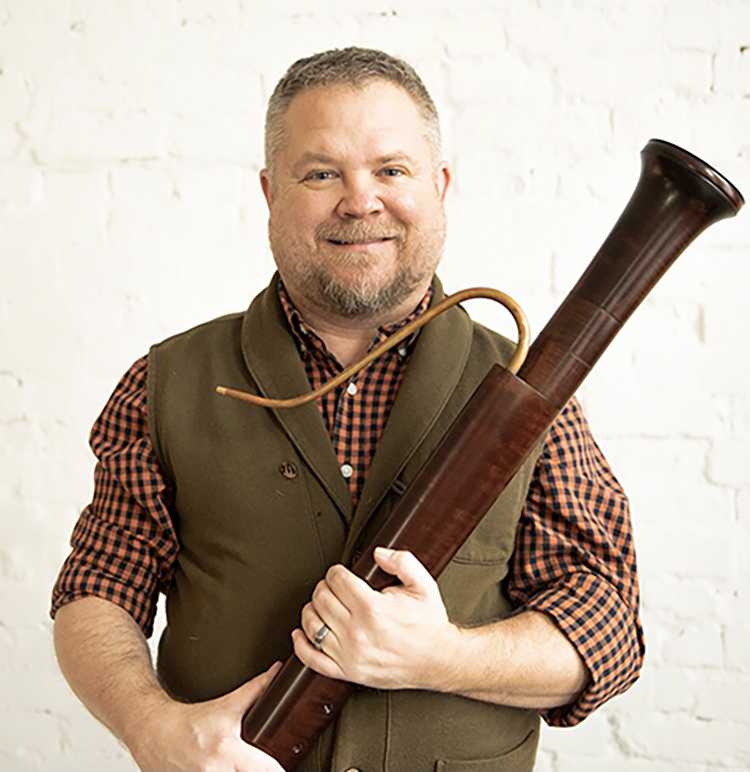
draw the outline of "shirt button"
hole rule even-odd
[[[407,348],[402,346],[403,347],[401,347],[397,349],[398,353],[401,357],[405,357],[407,354]]]
[[[347,479],[351,477],[353,473],[353,467],[348,464],[343,464],[340,468],[342,475]]]
[[[354,382],[350,382],[347,387],[347,391],[349,395],[354,395],[356,394],[358,390],[357,386]]]

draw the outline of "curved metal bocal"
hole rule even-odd
[[[384,353],[392,348],[440,314],[452,307],[466,300],[479,298],[495,300],[509,310],[515,320],[518,332],[518,339],[515,351],[507,367],[509,371],[515,374],[523,364],[529,349],[530,335],[528,320],[522,309],[514,299],[499,290],[482,287],[462,290],[446,297],[399,330],[359,361],[350,366],[318,388],[298,397],[286,398],[269,398],[221,386],[216,387],[217,393],[269,408],[291,408],[306,404],[323,396],[345,382]]]

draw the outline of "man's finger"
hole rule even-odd
[[[242,714],[251,706],[255,703],[260,696],[264,693],[282,666],[282,662],[275,662],[268,670],[245,683],[233,691],[221,698],[227,702],[228,706]]]
[[[301,619],[301,628],[309,640],[313,645],[316,638],[324,626],[324,625],[330,629],[330,624],[326,623],[317,611],[312,603],[308,603],[302,610]]]
[[[324,619],[331,619],[343,625],[347,625],[351,616],[360,608],[365,607],[371,603],[371,597],[374,592],[364,580],[353,573],[343,565],[338,564],[329,569],[324,580],[317,586],[313,596],[313,605]]]
[[[341,679],[345,677],[341,668],[331,656],[323,650],[317,650],[310,641],[304,631],[298,628],[292,632],[293,647],[296,655],[302,663],[319,673],[330,678]]]
[[[386,572],[397,577],[405,589],[416,594],[431,594],[435,585],[435,581],[424,566],[411,552],[402,550],[394,550],[382,547],[376,547],[374,553],[375,562]],[[390,588],[386,588],[385,593]]]

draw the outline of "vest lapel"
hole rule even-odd
[[[462,375],[470,352],[472,337],[472,329],[469,317],[462,309],[455,307],[430,321],[421,330],[406,373],[371,465],[352,523],[345,554],[350,553],[373,514],[408,462],[423,442],[446,406]],[[444,295],[440,281],[435,277],[432,305],[441,300]]]
[[[275,275],[268,287],[254,299],[245,316],[242,328],[242,349],[246,365],[263,396],[282,398],[297,396],[311,389],[277,294],[278,275]],[[342,476],[324,421],[314,402],[297,408],[273,410],[276,418],[340,511],[347,523],[352,519],[352,503],[346,482]]]

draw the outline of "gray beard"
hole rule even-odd
[[[382,287],[364,277],[342,283],[326,270],[298,259],[288,261],[295,265],[296,283],[309,301],[335,315],[348,319],[358,318],[367,319],[382,315],[399,306],[422,286],[427,286],[433,275],[442,251],[445,233],[444,220],[434,228],[432,239],[419,247],[427,251],[428,258],[415,261],[406,257],[398,267],[393,280],[386,286]],[[317,243],[330,239],[343,241],[373,238],[396,238],[403,248],[406,237],[406,229],[398,225],[353,223],[347,225],[321,226],[315,230]],[[295,247],[282,239],[277,241],[273,218],[269,218],[269,234],[272,250],[278,254]],[[368,255],[359,254],[339,255],[343,264],[367,266]],[[283,263],[287,260],[276,260]]]
[[[328,310],[347,318],[369,318],[380,315],[398,306],[416,290],[424,280],[425,276],[417,276],[410,270],[405,269],[399,271],[393,282],[385,287],[369,287],[365,281],[356,286],[344,286],[322,271],[311,271],[309,278],[309,285]]]

